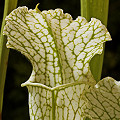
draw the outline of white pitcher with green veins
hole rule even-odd
[[[95,18],[91,18],[91,22],[87,22],[85,18],[79,16],[74,21],[69,13],[64,14],[62,9],[59,9],[44,11],[41,12],[37,7],[33,10],[30,9],[29,11],[27,7],[19,7],[11,12],[6,18],[6,24],[4,28],[4,35],[7,35],[8,42],[7,43],[7,48],[15,49],[19,51],[29,59],[32,64],[33,68],[30,78],[26,82],[21,85],[23,86],[27,86],[29,94],[29,103],[30,119],[33,120],[83,120],[86,116],[93,120],[97,120],[120,119],[120,83],[109,77],[105,78],[97,83],[94,79],[89,67],[90,60],[97,54],[101,54],[103,50],[103,43],[107,41],[111,40],[110,35],[106,28],[101,22],[101,21]]]

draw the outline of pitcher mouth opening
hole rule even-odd
[[[60,89],[67,87],[68,87],[81,84],[85,84],[90,86],[94,86],[93,85],[92,83],[89,83],[85,81],[86,82],[80,81],[78,81],[71,83],[64,84],[53,87],[50,87],[46,85],[40,83],[36,83],[28,82],[29,81],[26,82],[21,84],[21,87],[27,86],[25,87],[32,86],[37,87],[41,87],[52,91]]]

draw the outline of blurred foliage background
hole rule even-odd
[[[29,77],[31,73],[32,69],[31,63],[22,55],[18,52],[14,50],[10,50],[8,66],[7,73],[5,88],[4,96],[3,113],[3,120],[29,120],[28,101],[28,94],[27,89],[26,87],[22,88],[21,87],[21,83],[25,82]],[[114,78],[118,81],[120,81],[120,0],[110,0],[109,9],[108,25],[108,29],[111,35],[113,40],[111,42],[107,42],[106,44],[104,61],[102,74],[102,78],[108,76],[110,76]],[[65,13],[70,13],[73,17],[74,19],[78,16],[80,15],[80,0],[18,0],[18,6],[26,6],[30,9],[34,9],[37,3],[40,3],[39,8],[42,12],[42,10],[46,10],[58,8],[62,8],[63,9]],[[3,11],[4,5],[4,0],[0,0],[0,25],[2,22]]]

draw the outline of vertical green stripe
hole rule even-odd
[[[52,120],[55,120],[55,104],[56,106],[55,102],[56,104],[56,98],[55,100],[56,94],[55,96],[55,91],[53,89],[52,94]]]
[[[3,20],[1,29],[0,44],[0,115],[2,112],[3,96],[4,94],[4,87],[6,75],[7,64],[8,60],[9,51],[6,47],[6,44],[7,40],[5,36],[3,36],[3,30],[5,23],[5,18],[7,15],[8,14],[15,8],[16,8],[17,4],[17,0],[5,0],[4,11]]]
[[[106,26],[107,26],[108,12],[109,0],[81,0],[81,16],[85,17],[89,22],[90,20],[91,19],[89,18],[94,17],[98,19],[101,20],[102,23]],[[92,73],[94,77],[97,82],[100,80],[101,76],[103,62],[104,54],[104,50],[103,53],[101,55],[97,55],[94,57],[92,59],[90,63],[90,68]],[[105,49],[105,44],[104,47]]]

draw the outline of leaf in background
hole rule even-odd
[[[99,83],[94,86],[96,87],[91,87],[85,94],[85,96],[88,101],[87,106],[85,110],[86,115],[91,116],[92,120],[119,120],[120,118],[120,82],[118,82],[112,78],[111,77],[107,77],[105,78],[98,82]]]
[[[105,26],[98,20],[93,17],[89,23],[82,17],[78,17],[74,22],[69,14],[64,14],[61,9],[52,10],[40,12],[37,8],[34,10],[30,10],[26,7],[20,7],[13,11],[6,19],[7,22],[4,30],[4,34],[8,36],[8,40],[7,47],[15,49],[19,51],[27,57],[31,62],[33,66],[32,76],[29,78],[29,82],[35,82],[44,84],[48,86],[54,87],[54,86],[73,82],[80,81],[87,81],[95,83],[95,81],[90,71],[89,64],[92,57],[96,54],[101,54],[103,49],[103,43],[106,41],[111,40],[110,34],[108,32]]]

